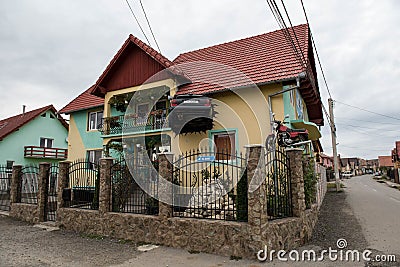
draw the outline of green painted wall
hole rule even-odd
[[[90,112],[99,111],[103,109],[95,109],[87,110],[76,112],[70,115],[73,116],[81,138],[83,143],[86,150],[95,149],[101,149],[103,145],[102,141],[101,134],[98,130],[89,131],[87,130],[88,120],[88,115]],[[81,155],[85,157],[87,156],[85,155]]]
[[[42,159],[24,158],[24,146],[39,146],[41,137],[53,139],[53,148],[62,148],[66,149],[68,148],[66,139],[68,134],[67,129],[61,124],[59,120],[50,118],[51,111],[48,110],[45,117],[39,116],[13,133],[4,138],[0,143],[0,165],[6,164],[7,159],[8,160],[14,161],[14,164],[20,164],[24,165],[29,164],[36,164],[40,162],[57,162],[60,160],[48,159]]]

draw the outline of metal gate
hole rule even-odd
[[[7,167],[7,166],[0,166],[0,210],[5,211],[9,211],[10,207],[10,193],[11,183],[12,169],[8,168]]]
[[[286,154],[285,148],[278,147],[274,150],[268,150],[265,156],[266,168],[266,175],[267,213],[270,220],[288,217],[292,217],[292,203],[290,170],[289,165],[289,160]]]
[[[178,217],[219,220],[247,221],[248,212],[247,185],[247,172],[246,159],[243,155],[236,152],[226,151],[213,151],[208,149],[187,152],[181,155],[173,164],[173,183],[180,186],[173,189],[173,203],[174,209],[173,216]]]
[[[57,203],[57,196],[58,176],[59,168],[57,164],[52,164],[50,167],[48,180],[49,178],[48,187],[48,196],[46,205],[45,210],[46,217],[45,217],[47,221],[55,221],[56,219]]]
[[[37,201],[38,185],[39,167],[34,165],[29,165],[22,168],[19,175],[20,179],[21,204],[22,203],[32,204],[36,204],[39,202]]]
[[[67,195],[64,199],[69,207],[84,209],[90,209],[97,210],[99,206],[99,189],[100,177],[99,165],[95,163],[90,162],[86,160],[77,160],[70,164],[68,175],[69,190],[70,191],[64,194]]]
[[[113,164],[110,171],[112,182],[112,206],[111,208],[113,212],[118,212],[142,214],[154,215],[158,214],[158,202],[156,198],[158,194],[158,174],[155,168],[154,163],[149,160],[140,160],[137,158],[129,158],[127,159],[120,159]]]

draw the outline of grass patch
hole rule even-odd
[[[242,257],[238,256],[231,255],[230,258],[230,260],[234,260],[238,261],[242,259]]]
[[[119,238],[118,243],[123,244],[129,244],[130,245],[135,243],[131,240],[124,239],[120,239]]]
[[[188,250],[188,253],[193,254],[199,254],[200,252],[201,251],[193,250]]]

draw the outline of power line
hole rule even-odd
[[[400,118],[393,117],[388,115],[383,114],[372,111],[362,108],[358,107],[348,104],[335,100],[334,101],[334,102],[339,103],[343,105],[351,107],[362,111],[377,115],[392,119],[397,120],[399,120],[400,122]]]
[[[369,127],[356,125],[348,124],[340,123],[336,122],[336,124],[341,125],[353,127],[358,128],[360,128],[372,130],[387,131],[399,132],[399,130],[382,129]]]
[[[325,74],[323,70],[319,55],[317,49],[316,45],[315,44],[313,36],[310,29],[310,35],[312,43],[316,53],[317,58],[319,65],[324,81],[326,88],[328,92],[330,98],[332,98],[332,96],[326,79]],[[303,1],[304,0],[300,0],[306,20],[306,21],[310,28],[310,26],[310,25],[306,11]]]
[[[145,17],[149,28],[154,40],[157,47],[160,53],[161,53],[161,50],[156,39],[151,26],[148,18],[146,12],[142,3],[142,0],[140,0],[140,4]]]
[[[400,126],[400,124],[392,123],[386,123],[374,121],[364,120],[358,119],[355,121],[360,122],[365,122],[377,124],[384,125],[396,126]],[[343,120],[349,120],[354,121],[356,120],[352,119],[346,117],[334,116],[338,119]]]
[[[134,12],[131,6],[128,1],[129,0],[125,0],[131,12],[139,27],[141,31],[148,43],[150,46],[150,42],[141,25]]]
[[[286,14],[286,16],[288,20],[291,27],[292,31],[297,43],[297,46],[299,47],[301,58],[302,56],[303,63],[305,66],[306,68],[307,66],[307,61],[304,55],[295,31],[289,15],[285,5],[283,1],[284,0],[281,0],[282,5]]]

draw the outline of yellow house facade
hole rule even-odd
[[[146,153],[152,160],[159,152],[171,152],[176,155],[197,149],[222,150],[239,153],[244,151],[247,144],[265,144],[266,139],[273,131],[271,125],[272,113],[277,120],[285,121],[289,128],[307,128],[314,148],[318,153],[319,126],[323,125],[322,109],[314,63],[313,53],[307,24],[293,27],[303,45],[303,51],[308,61],[305,67],[299,64],[281,32],[277,31],[181,54],[172,62],[131,34],[94,85],[88,90],[88,94],[103,100],[103,107],[96,107],[102,111],[103,117],[97,127],[103,155],[116,157],[122,154],[136,156],[140,153]],[[181,134],[174,132],[169,126],[169,114],[171,110],[171,99],[184,95],[202,95],[211,99],[213,110],[213,128]],[[85,141],[78,129],[79,122],[72,116],[70,133],[71,155],[81,155],[85,149]]]

